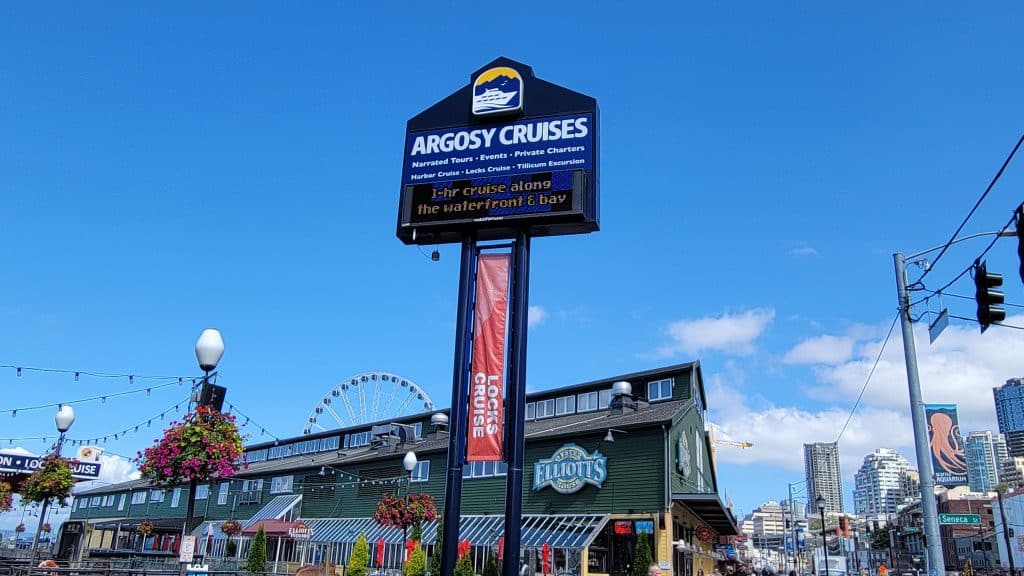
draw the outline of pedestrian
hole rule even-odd
[[[647,576],[661,576],[662,573],[659,565],[653,563],[648,567]]]

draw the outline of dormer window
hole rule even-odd
[[[650,382],[648,384],[648,400],[651,402],[670,400],[672,397],[672,389],[673,379],[669,378]]]

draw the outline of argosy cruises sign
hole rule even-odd
[[[563,494],[575,493],[583,488],[585,484],[591,484],[600,489],[607,476],[606,457],[599,452],[589,453],[580,446],[571,443],[562,446],[553,454],[551,458],[538,460],[534,466],[533,490],[538,491],[546,487],[550,487],[557,492]]]

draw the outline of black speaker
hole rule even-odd
[[[213,384],[207,383],[203,384],[200,395],[199,404],[205,406],[211,406],[218,412],[222,412],[223,405],[227,388]]]

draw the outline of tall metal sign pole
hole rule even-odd
[[[507,466],[503,566],[504,574],[515,575],[519,570],[525,465],[525,409],[530,242],[532,237],[588,233],[599,230],[598,172],[599,116],[596,99],[535,77],[530,66],[500,57],[471,75],[469,84],[408,120],[403,161],[402,188],[396,234],[405,244],[429,245],[462,243],[453,376],[451,419],[442,537],[441,576],[453,575],[457,557],[460,524],[463,466],[468,462],[505,462]],[[505,356],[505,307],[510,308],[509,354]],[[480,254],[482,250],[511,250],[511,255]]]
[[[523,474],[525,443],[525,413],[528,306],[530,237],[528,231],[520,230],[516,236],[513,260],[512,342],[508,374],[507,434],[506,453],[507,471],[504,533],[505,537],[502,564],[502,574],[518,574],[520,553]]]
[[[911,415],[915,441],[915,451],[920,473],[920,493],[929,572],[930,576],[936,576],[940,571],[944,573],[945,567],[939,530],[937,506],[934,489],[935,483],[924,404],[921,393],[912,323],[904,255],[900,253],[894,253],[894,259],[898,298],[908,384]]]

